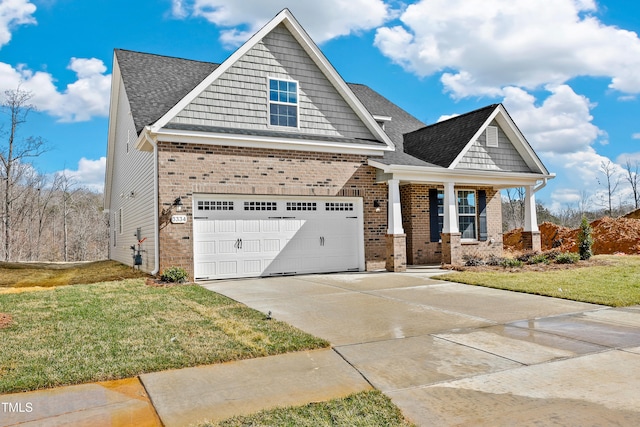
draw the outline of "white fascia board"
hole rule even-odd
[[[380,155],[391,149],[387,146],[362,144],[355,144],[343,142],[320,141],[258,136],[238,134],[215,133],[166,129],[162,129],[156,132],[149,132],[150,139],[155,141],[185,143],[225,146],[231,146],[272,149],[338,153],[370,155]],[[136,148],[145,146],[152,143],[148,141],[139,141]]]
[[[509,172],[496,172],[481,170],[453,170],[445,168],[434,168],[417,166],[395,165],[386,165],[370,159],[368,163],[372,166],[382,170],[385,174],[394,178],[405,182],[422,183],[434,183],[453,182],[458,185],[488,185],[499,188],[508,188],[524,186],[535,186],[539,181],[543,181],[554,178],[556,174],[541,174]]]
[[[113,60],[111,86],[109,114],[108,140],[107,153],[107,157],[105,174],[104,197],[103,206],[106,211],[110,210],[111,194],[111,185],[113,176],[113,172],[115,153],[115,148],[117,108],[119,104],[120,89],[121,83],[121,75],[115,52],[114,53]]]
[[[464,156],[465,156],[479,137],[485,130],[487,126],[491,123],[498,114],[500,108],[496,108],[489,117],[477,131],[473,136],[467,143],[464,149],[463,149],[449,166],[449,169],[455,169]]]

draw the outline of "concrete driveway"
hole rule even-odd
[[[617,309],[544,297],[463,285],[435,280],[427,269],[402,274],[364,273],[319,275],[212,282],[204,286],[248,305],[331,342],[335,350],[369,382],[390,397],[410,420],[419,425],[581,425],[640,425],[640,307]]]

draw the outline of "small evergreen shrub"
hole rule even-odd
[[[505,258],[507,259],[503,259],[501,263],[502,267],[506,268],[510,268],[514,267],[518,268],[523,266],[524,263],[521,260],[512,258]]]
[[[468,267],[477,266],[481,266],[485,264],[485,263],[482,259],[475,257],[471,256],[467,256],[463,258],[465,259],[465,266],[470,266]]]
[[[594,241],[592,235],[592,230],[586,218],[583,215],[581,223],[580,230],[577,237],[578,241],[579,256],[581,260],[586,260],[590,259],[593,255],[592,248]]]
[[[485,261],[486,265],[493,266],[501,266],[504,260],[504,258],[497,257],[493,255],[492,255]]]
[[[577,263],[580,259],[580,258],[579,254],[575,253],[567,252],[565,252],[560,254],[555,258],[555,262],[559,264],[573,264]]]
[[[546,254],[536,254],[529,259],[529,264],[549,264],[549,260]]]
[[[161,280],[166,282],[177,283],[182,283],[186,281],[188,275],[185,269],[180,267],[170,267],[166,269],[161,273]]]

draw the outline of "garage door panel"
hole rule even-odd
[[[259,220],[244,220],[239,222],[241,225],[241,232],[250,233],[257,233],[261,232],[261,221]]]
[[[215,232],[218,233],[236,233],[237,231],[237,221],[235,220],[217,220],[212,222],[216,223],[215,224]]]
[[[238,272],[238,265],[237,261],[219,261],[218,264],[219,271],[218,274],[221,275],[232,276],[237,274]]]
[[[241,248],[244,253],[260,253],[261,251],[261,241],[256,239],[257,240],[242,239],[242,244]]]
[[[262,271],[262,261],[259,259],[254,259],[250,260],[244,260],[243,265],[243,271],[248,274],[252,274],[259,275]]]
[[[237,239],[235,240],[222,240],[218,241],[218,246],[219,248],[218,252],[221,254],[233,254],[237,253],[238,249],[238,243]]]

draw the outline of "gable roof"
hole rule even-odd
[[[493,104],[474,111],[442,121],[407,134],[404,137],[404,146],[405,152],[413,156],[441,167],[448,168],[456,159],[486,122],[498,106],[498,104]]]
[[[119,49],[115,49],[115,57],[117,61],[128,97],[136,131],[139,135],[143,128],[156,122],[217,68],[219,64],[183,59]]]
[[[192,102],[214,82],[234,65],[248,52],[279,25],[284,25],[291,34],[344,100],[376,139],[386,145],[388,150],[394,150],[394,144],[354,94],[346,83],[288,9],[284,9],[256,33],[228,58],[207,76],[185,96],[152,125],[152,131],[157,132],[164,127],[173,119],[188,105]]]

